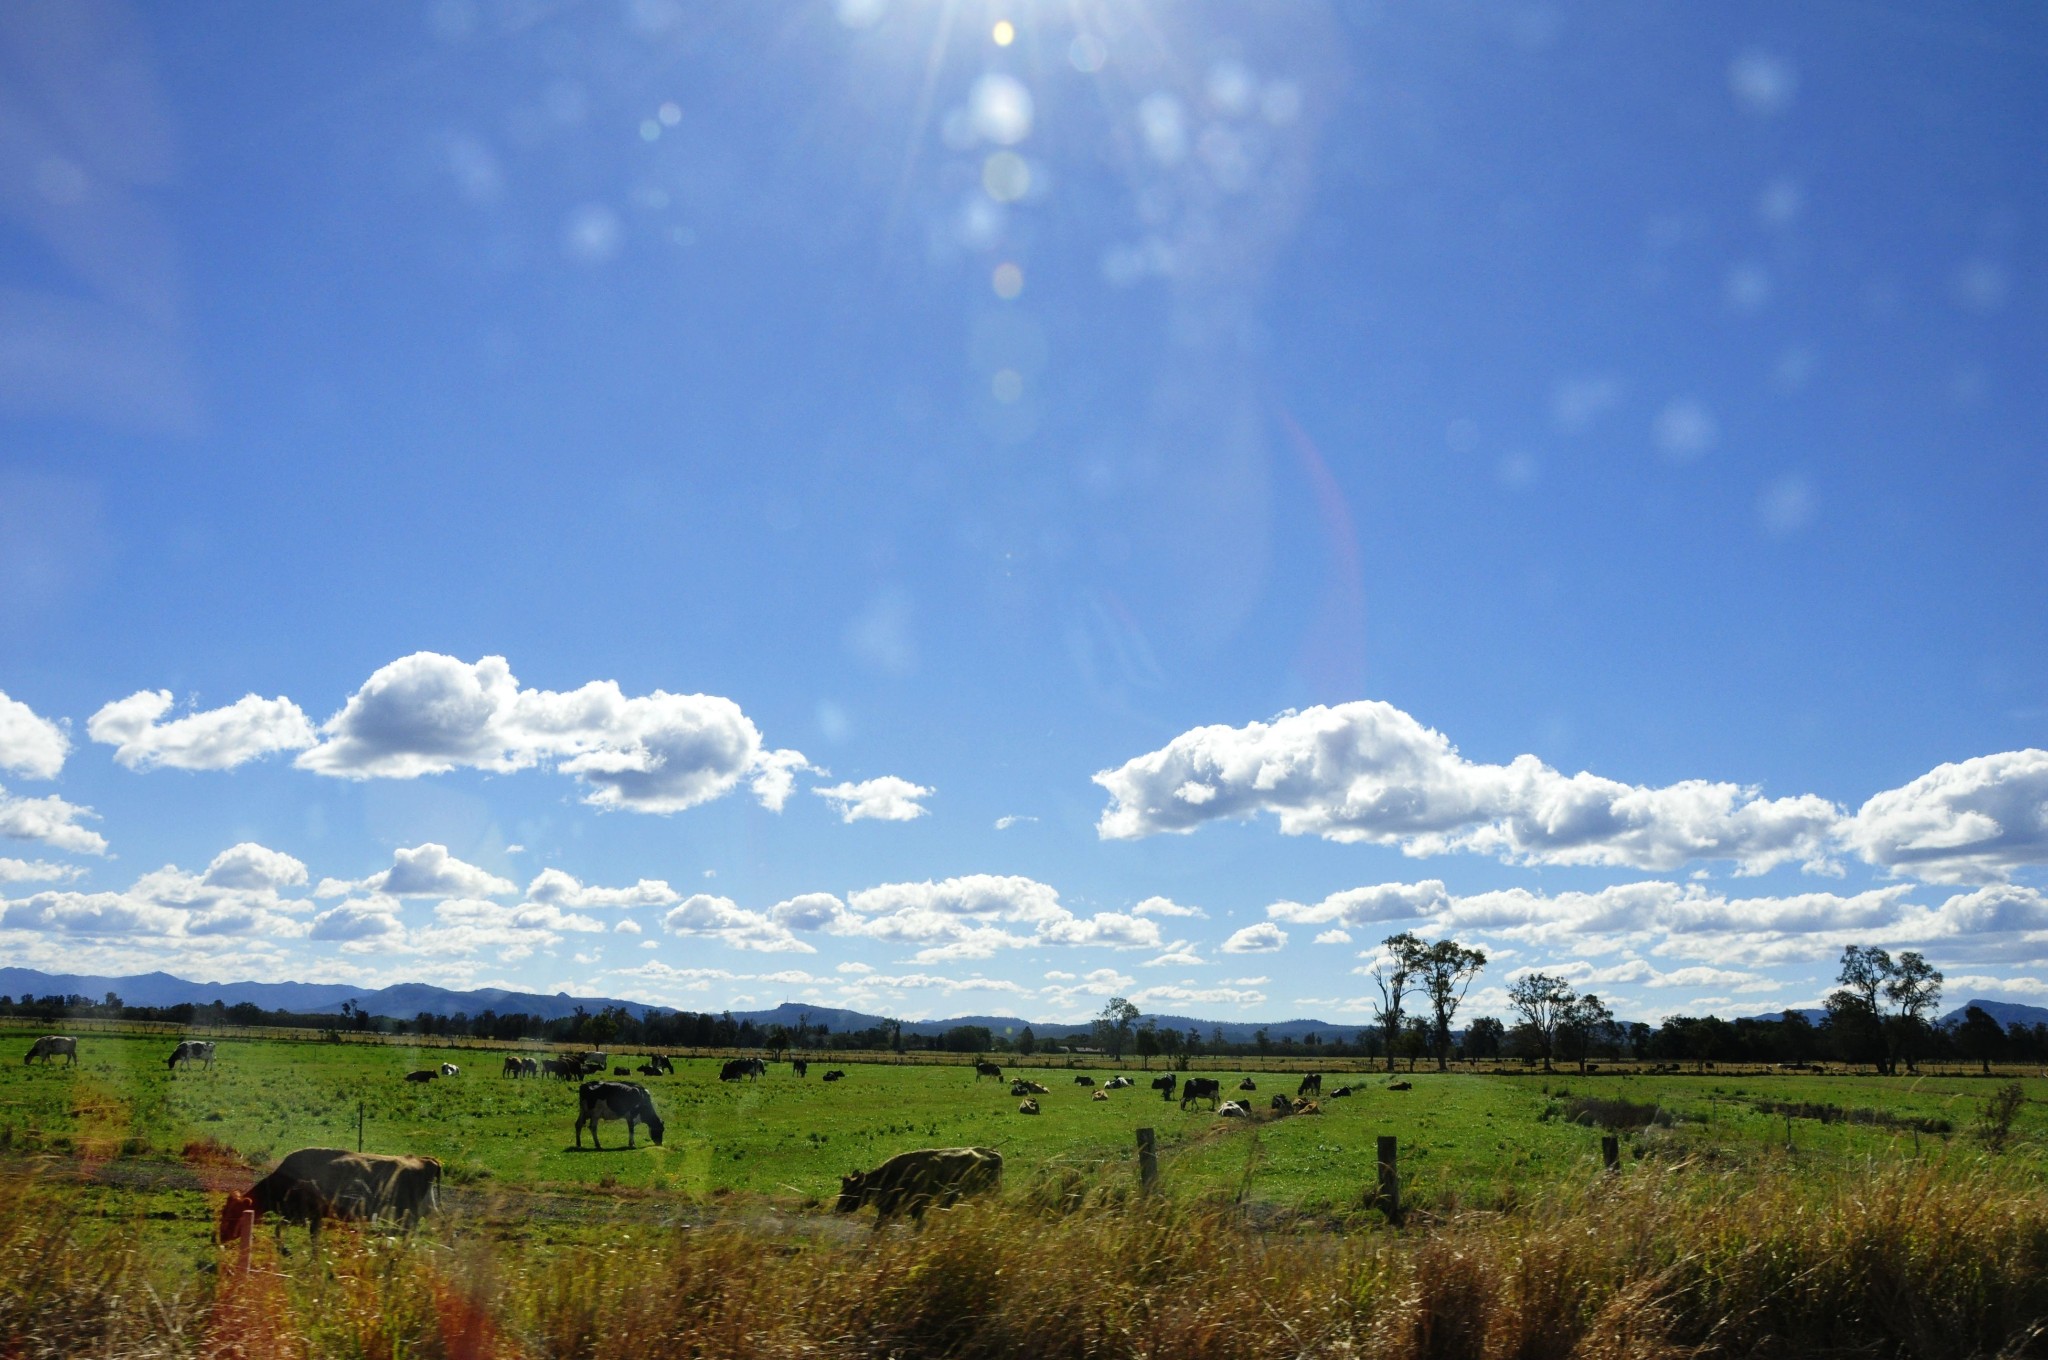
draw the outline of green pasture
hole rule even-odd
[[[1723,1163],[1807,1166],[1863,1160],[1987,1155],[1970,1130],[2000,1079],[1793,1075],[1412,1075],[1412,1091],[1387,1091],[1383,1074],[1325,1072],[1325,1093],[1351,1083],[1358,1095],[1322,1101],[1323,1114],[1272,1120],[1264,1106],[1275,1091],[1294,1092],[1295,1073],[1257,1072],[1256,1121],[1250,1125],[1164,1102],[1135,1067],[1137,1086],[1096,1102],[1065,1068],[1027,1070],[1050,1087],[1037,1117],[1021,1116],[1006,1083],[975,1079],[971,1066],[816,1060],[802,1081],[779,1063],[757,1082],[719,1083],[717,1058],[679,1060],[675,1076],[643,1079],[668,1125],[665,1146],[625,1149],[623,1125],[604,1125],[605,1150],[574,1149],[575,1085],[500,1076],[503,1051],[286,1040],[222,1040],[214,1069],[167,1072],[168,1038],[83,1035],[78,1068],[23,1066],[12,1047],[0,1059],[0,1157],[173,1163],[223,1157],[260,1169],[297,1146],[354,1146],[360,1101],[366,1150],[438,1156],[454,1185],[577,1192],[633,1191],[693,1203],[739,1194],[798,1209],[831,1197],[842,1174],[915,1147],[979,1144],[1002,1150],[1013,1194],[1058,1181],[1135,1174],[1135,1130],[1156,1129],[1164,1187],[1172,1194],[1224,1194],[1311,1212],[1357,1207],[1373,1179],[1376,1136],[1398,1137],[1405,1198],[1413,1205],[1499,1207],[1546,1183],[1598,1175],[1601,1130],[1569,1121],[1573,1097],[1590,1096],[1660,1107],[1676,1122],[1622,1134],[1626,1159],[1698,1157]],[[1754,1110],[1758,1099],[1886,1111],[1900,1120],[1949,1121],[1953,1134],[1801,1118],[1787,1119]],[[2048,1167],[2048,1081],[2030,1077],[2007,1157]],[[407,1085],[404,1073],[446,1061],[462,1065],[459,1077]],[[1217,1076],[1234,1097],[1242,1069],[1199,1063],[1191,1074]],[[848,1073],[838,1084],[819,1079],[833,1065]],[[1101,1081],[1114,1068],[1079,1068]]]

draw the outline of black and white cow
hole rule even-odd
[[[1221,1100],[1221,1085],[1219,1079],[1192,1077],[1185,1080],[1180,1101],[1181,1108],[1185,1110],[1189,1104],[1204,1098],[1211,1100],[1212,1110],[1217,1108]]]
[[[47,1066],[52,1059],[58,1056],[66,1056],[69,1065],[75,1066],[77,1061],[77,1041],[74,1037],[44,1036],[35,1040],[24,1059],[24,1066],[39,1059]]]
[[[628,1128],[629,1148],[633,1147],[636,1127],[643,1123],[649,1130],[651,1139],[657,1146],[662,1144],[665,1127],[646,1088],[635,1083],[593,1080],[584,1082],[579,1089],[579,1114],[576,1124],[576,1145],[580,1150],[582,1132],[587,1125],[591,1132],[594,1147],[602,1149],[598,1137],[598,1123],[605,1120],[625,1120]]]
[[[180,1042],[167,1061],[167,1069],[173,1069],[196,1062],[209,1069],[215,1057],[215,1042],[209,1041],[184,1040]]]

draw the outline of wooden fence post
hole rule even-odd
[[[241,1274],[246,1276],[252,1269],[253,1228],[255,1217],[254,1209],[245,1209],[240,1213],[237,1224],[236,1236],[239,1242],[239,1269]]]
[[[358,1108],[358,1152],[362,1153],[364,1145],[364,1101],[359,1099]]]
[[[1136,1139],[1141,1191],[1149,1193],[1155,1190],[1158,1176],[1155,1136],[1153,1128],[1145,1127],[1136,1130]]]
[[[1609,1133],[1602,1137],[1601,1146],[1605,1170],[1609,1173],[1618,1173],[1620,1169],[1619,1138],[1617,1134]]]
[[[1377,1159],[1378,1181],[1377,1205],[1385,1213],[1389,1221],[1398,1223],[1401,1215],[1397,1158],[1397,1138],[1391,1135],[1380,1135],[1377,1140]]]

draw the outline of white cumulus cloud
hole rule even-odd
[[[856,783],[846,782],[832,786],[814,788],[812,792],[830,802],[846,824],[862,820],[907,821],[926,815],[927,811],[918,800],[931,796],[933,790],[896,776],[883,776]]]
[[[37,714],[26,704],[0,692],[0,771],[34,779],[54,779],[60,773],[71,744],[62,725]]]
[[[1228,937],[1219,948],[1225,953],[1257,953],[1277,951],[1285,946],[1288,940],[1287,932],[1268,922],[1261,922],[1241,928]]]
[[[551,868],[541,871],[528,885],[525,896],[528,902],[575,910],[606,908],[631,908],[667,906],[679,900],[681,895],[664,880],[642,878],[630,887],[608,888],[587,886],[564,871]]]
[[[98,816],[89,808],[70,803],[55,795],[35,798],[12,796],[0,787],[0,837],[40,842],[61,851],[98,855],[106,853],[107,841],[103,836],[79,824],[82,819]]]
[[[800,752],[765,749],[758,730],[733,701],[718,696],[673,694],[659,690],[643,696],[626,696],[615,681],[594,681],[568,692],[523,689],[503,657],[487,656],[474,663],[423,651],[382,666],[320,730],[321,742],[297,758],[300,767],[347,778],[408,778],[466,767],[504,773],[549,764],[583,783],[589,805],[654,813],[676,812],[721,797],[746,778],[765,807],[780,808],[798,770],[808,767]]]
[[[517,888],[512,882],[453,856],[445,845],[430,842],[408,849],[396,850],[392,866],[353,885],[339,885],[346,889],[354,888],[394,898],[419,897],[487,897],[513,893]],[[320,884],[321,895],[331,894],[332,880]]]
[[[1156,922],[1133,914],[1109,912],[1083,917],[1061,904],[1056,888],[1026,877],[979,874],[937,880],[883,884],[851,893],[844,901],[829,893],[805,894],[777,904],[767,915],[778,926],[807,931],[821,931],[914,947],[913,962],[987,958],[1002,950],[1037,946],[1157,949],[1163,944]]]
[[[1608,865],[1670,870],[1693,860],[1732,860],[1743,873],[1759,873],[1789,861],[1823,868],[1841,812],[1826,800],[1812,795],[1768,800],[1744,786],[1693,779],[1662,788],[1639,787],[1585,773],[1567,776],[1527,754],[1501,766],[1469,761],[1442,735],[1385,702],[1361,701],[1285,714],[1270,723],[1194,728],[1159,749],[1094,776],[1113,800],[1097,825],[1103,838],[1126,839],[1164,832],[1187,832],[1211,821],[1272,813],[1284,833],[1397,846],[1412,856],[1468,849],[1524,864]]]
[[[672,934],[698,936],[714,939],[733,948],[772,952],[793,952],[816,953],[815,949],[765,914],[741,908],[729,898],[701,893],[687,898],[669,911],[663,919],[663,928]]]
[[[311,904],[283,897],[281,890],[304,884],[305,868],[296,858],[245,842],[217,855],[204,873],[192,873],[172,865],[141,875],[127,890],[95,892],[50,890],[0,904],[0,928],[77,936],[128,937],[137,942],[156,940],[171,943],[221,936],[265,936],[295,939],[308,933],[302,918]]]
[[[161,767],[195,770],[225,770],[274,753],[311,748],[317,739],[313,726],[297,705],[285,698],[266,699],[251,693],[232,705],[190,714],[167,722],[161,720],[174,704],[169,690],[142,691],[103,706],[87,721],[87,732],[94,742],[115,746],[115,761],[137,771]]]
[[[1903,786],[1872,796],[1849,822],[1844,837],[1862,858],[1874,865],[1930,881],[1960,883],[2005,881],[2015,869],[2048,862],[2048,751],[2030,749],[1990,755],[1942,765]]]
[[[295,857],[252,842],[243,842],[223,851],[211,861],[202,881],[209,887],[255,892],[302,886],[307,882],[307,866]]]
[[[62,865],[42,860],[29,861],[11,857],[0,856],[0,884],[15,882],[60,882],[78,877],[83,871],[75,866]]]
[[[1267,912],[1272,919],[1294,924],[1313,925],[1367,926],[1374,923],[1424,917],[1441,911],[1449,904],[1449,895],[1440,879],[1409,884],[1390,883],[1341,891],[1327,896],[1318,903],[1306,904],[1285,900],[1268,905]]]
[[[1132,915],[1184,918],[1207,919],[1207,913],[1197,907],[1177,903],[1163,896],[1152,896],[1141,901],[1131,908]]]

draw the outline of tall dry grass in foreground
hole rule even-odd
[[[204,1355],[267,1357],[897,1357],[1225,1357],[1986,1356],[2048,1353],[2048,1191],[1990,1162],[1959,1156],[1947,1165],[1900,1165],[1804,1185],[1791,1174],[1646,1167],[1500,1215],[1466,1217],[1402,1231],[1280,1233],[1247,1227],[1229,1208],[1098,1202],[1059,1214],[1014,1201],[934,1215],[923,1231],[892,1230],[843,1241],[721,1227],[667,1232],[621,1222],[600,1247],[560,1248],[491,1240],[451,1218],[412,1242],[335,1230],[317,1260],[303,1248],[249,1277],[168,1267],[125,1225],[74,1216],[75,1191],[17,1179],[0,1183],[0,1354],[10,1357]]]

